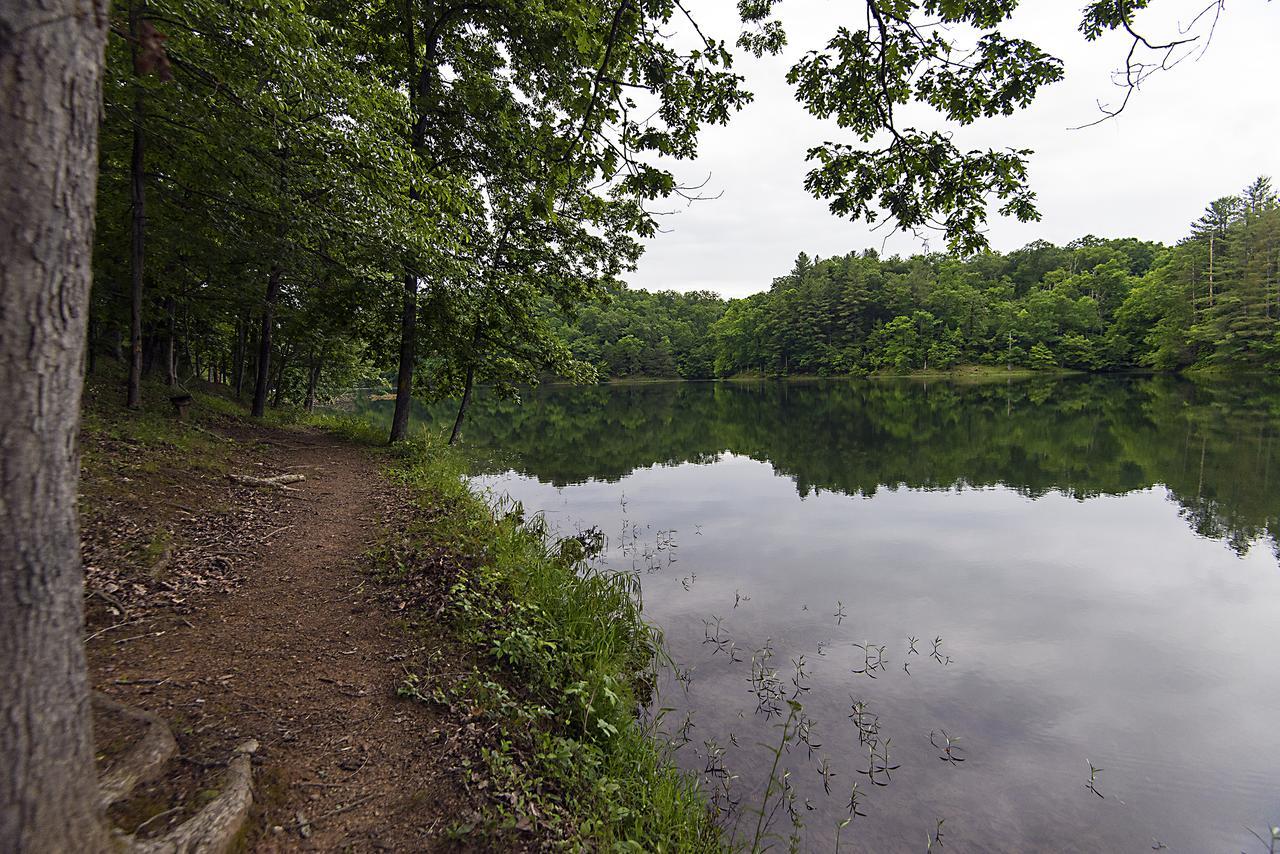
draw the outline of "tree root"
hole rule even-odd
[[[137,854],[221,854],[231,850],[248,817],[253,802],[251,757],[258,747],[257,741],[249,740],[236,747],[229,764],[220,794],[194,816],[160,838],[146,840],[127,838],[129,849]]]
[[[232,849],[247,820],[252,803],[252,755],[259,747],[255,740],[247,740],[235,749],[229,762],[218,796],[192,817],[164,835],[154,839],[138,839],[117,829],[117,842],[123,850],[140,854],[224,854]],[[144,724],[143,734],[99,781],[99,805],[104,809],[124,799],[141,783],[158,778],[167,762],[177,753],[177,745],[167,724],[154,714],[119,702],[101,692],[93,692],[93,702],[113,713]]]
[[[100,692],[93,692],[93,702],[112,713],[142,724],[144,728],[141,736],[128,752],[119,759],[108,772],[99,779],[99,806],[104,809],[128,796],[138,784],[157,778],[166,764],[177,752],[177,744],[167,724],[154,714],[119,702]]]

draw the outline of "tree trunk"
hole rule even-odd
[[[406,436],[410,411],[416,344],[416,326],[418,283],[416,274],[407,270],[404,276],[401,327],[401,344],[400,348],[396,400],[390,435],[390,442],[402,441]]]
[[[248,319],[237,318],[237,336],[233,367],[235,395],[237,400],[242,399],[245,374]]]
[[[321,373],[322,365],[320,358],[313,356],[309,373],[304,408],[308,413],[313,412],[316,394],[316,390]]]
[[[285,374],[291,353],[291,349],[285,351],[282,355],[276,373],[276,377],[274,383],[274,393],[272,401],[273,408],[279,408],[282,404]]]
[[[133,409],[141,408],[142,348],[143,279],[145,220],[144,147],[143,125],[144,107],[143,94],[140,84],[135,84],[133,109],[132,148],[130,176],[132,218],[131,227],[131,358],[127,389],[127,407]],[[133,0],[130,7],[129,20],[131,43],[131,55],[136,58],[138,30],[138,0]]]
[[[269,381],[270,356],[274,310],[280,289],[281,269],[277,266],[273,266],[269,274],[266,296],[263,308],[258,346],[257,371],[253,403],[251,413],[255,417],[262,417],[265,413]]]
[[[457,415],[447,444],[454,445],[460,436],[461,429],[470,400],[474,377],[474,361],[468,365],[463,393]]]
[[[1211,233],[1209,244],[1209,259],[1208,282],[1208,299],[1209,307],[1212,308],[1214,304],[1214,271],[1215,249],[1215,238]]]
[[[194,364],[190,311],[190,303],[184,305],[183,332],[179,339],[181,353],[175,357],[175,372],[180,375],[181,359],[185,356],[189,370]]]
[[[176,313],[174,297],[168,296],[165,301],[168,323],[165,358],[166,366],[166,385],[172,388],[178,386],[177,369],[176,332]]]
[[[5,0],[0,6],[0,218],[0,397],[0,542],[0,778],[0,850],[28,852],[105,852],[110,848],[98,806],[88,687],[83,647],[82,576],[76,499],[79,462],[76,449],[91,271],[101,80],[108,17],[106,0]]]
[[[412,122],[410,138],[414,155],[422,155],[426,142],[426,131],[432,93],[432,83],[437,73],[437,52],[442,34],[443,17],[428,27],[420,63],[416,40],[416,21],[413,12],[414,4],[406,2],[403,7],[402,23],[408,61],[406,81],[408,85]],[[410,412],[413,374],[416,356],[416,323],[419,277],[415,264],[407,263],[404,271],[400,350],[396,400],[390,435],[390,442],[402,441],[406,436]],[[411,205],[420,199],[420,190],[410,179],[409,191]]]
[[[483,322],[477,321],[475,325],[472,337],[471,348],[464,385],[464,390],[457,415],[448,442],[452,446],[459,439],[466,412],[469,405],[474,379],[475,366],[483,333]],[[501,242],[505,243],[505,233]]]

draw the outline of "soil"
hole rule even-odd
[[[171,724],[182,755],[172,772],[112,811],[117,823],[129,832],[145,822],[144,836],[158,834],[209,799],[234,746],[251,737],[261,743],[255,761],[255,817],[244,844],[254,851],[435,851],[474,847],[448,833],[475,815],[479,804],[466,788],[448,713],[395,695],[406,669],[433,640],[398,620],[394,603],[361,570],[361,556],[407,512],[406,496],[382,476],[377,455],[317,432],[228,425],[225,468],[170,458],[141,472],[123,456],[118,466],[133,466],[128,487],[120,487],[121,471],[103,467],[84,481],[88,500],[84,523],[89,619],[89,656],[94,686],[124,702],[155,712]],[[235,486],[226,472],[253,474],[304,473],[292,491]],[[109,763],[117,733],[103,720],[102,763]]]

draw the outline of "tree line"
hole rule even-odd
[[[800,253],[790,274],[774,279],[769,289],[742,299],[724,300],[713,294],[624,291],[607,305],[588,308],[562,332],[575,356],[607,375],[700,378],[746,374],[838,375],[946,370],[959,365],[991,365],[1038,369],[1175,371],[1190,368],[1265,371],[1280,365],[1280,204],[1268,178],[1254,180],[1242,193],[1214,200],[1177,245],[1087,236],[1060,247],[1040,240],[1008,254],[988,251],[964,258],[948,254],[882,257],[872,250],[822,260]]]

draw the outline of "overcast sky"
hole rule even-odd
[[[1116,103],[1123,93],[1110,80],[1129,46],[1120,35],[1089,45],[1076,30],[1084,0],[1025,0],[1007,32],[1029,38],[1066,62],[1066,80],[1044,89],[1032,107],[1010,118],[981,121],[958,138],[963,147],[1034,148],[1030,175],[1044,219],[1028,225],[992,216],[988,235],[995,250],[1008,251],[1040,238],[1061,244],[1085,234],[1176,242],[1211,199],[1238,191],[1258,174],[1280,176],[1280,5],[1262,0],[1229,0],[1207,53],[1149,81],[1119,117],[1087,130],[1067,130],[1098,117],[1097,101]],[[768,288],[771,279],[788,272],[798,251],[825,257],[869,248],[907,255],[926,248],[910,234],[887,235],[862,223],[837,218],[802,189],[807,148],[828,139],[846,139],[834,125],[811,117],[798,105],[783,76],[801,53],[821,46],[841,22],[858,26],[860,4],[842,0],[787,0],[779,6],[790,40],[785,55],[760,60],[740,55],[736,66],[757,98],[726,127],[706,129],[698,161],[679,165],[678,174],[689,184],[709,178],[707,193],[723,193],[718,199],[698,202],[662,219],[667,231],[652,241],[629,283],[644,289],[711,290],[733,298]],[[1175,34],[1178,20],[1188,21],[1206,0],[1162,0],[1137,20],[1156,36]],[[691,3],[705,31],[732,42],[739,31],[732,0],[695,0]],[[942,126],[922,115],[912,117],[921,128]],[[943,239],[929,234],[931,250],[945,249]]]

